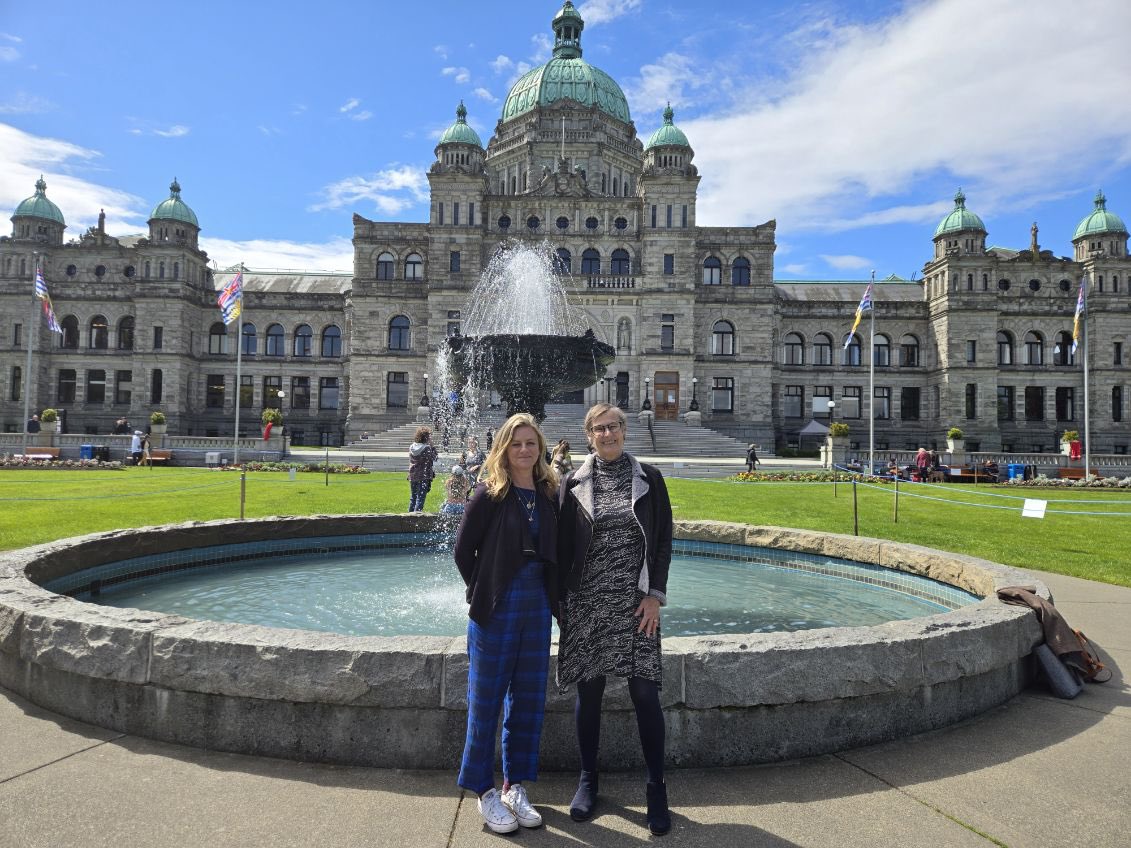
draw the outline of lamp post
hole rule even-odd
[[[606,376],[603,378],[606,386],[606,403],[611,403],[611,392],[612,376]]]
[[[424,384],[423,393],[420,403],[420,407],[429,407],[430,405],[428,393],[428,374],[424,372],[423,377]]]
[[[695,412],[699,410],[699,407],[697,399],[697,386],[698,380],[697,376],[692,378],[693,392],[693,397],[689,406],[689,411]]]
[[[645,384],[645,389],[644,398],[642,404],[642,410],[651,410],[652,406],[650,396],[650,388],[651,378],[646,376],[644,380]]]

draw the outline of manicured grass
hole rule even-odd
[[[1116,491],[1017,490],[953,485],[925,486],[910,484],[900,486],[899,521],[893,521],[894,487],[857,486],[860,534],[965,553],[1003,563],[1131,586],[1131,493]],[[117,471],[0,471],[0,549],[11,549],[63,537],[109,529],[239,516],[240,474],[189,468],[128,469]],[[676,518],[702,518],[853,533],[852,485],[824,483],[753,483],[673,479],[668,482]],[[327,487],[321,474],[299,474],[293,482],[283,473],[248,473],[245,516],[401,512],[407,507],[408,487],[403,471],[363,475],[330,475]],[[1048,499],[1048,511],[1044,519],[1021,518],[1024,497]],[[439,508],[442,491],[439,478],[427,500],[429,511]]]

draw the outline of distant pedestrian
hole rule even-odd
[[[442,515],[452,515],[459,516],[464,513],[468,499],[468,474],[462,466],[458,465],[452,467],[450,475],[444,485],[445,501],[438,512]]]
[[[138,461],[138,465],[146,465],[152,467],[152,459],[150,451],[150,433],[145,433],[141,438],[141,444],[142,454],[140,460]]]
[[[444,451],[448,451],[450,447],[450,433],[448,425],[444,424],[442,431],[442,447]]]
[[[26,431],[30,434],[37,434],[41,431],[41,427],[38,415],[32,415],[30,419],[27,422]]]
[[[926,448],[920,447],[917,452],[915,463],[915,471],[917,479],[921,482],[925,482],[931,465],[930,456]]]
[[[493,443],[494,434],[492,429],[488,428],[486,432],[485,443],[486,447],[486,451],[489,453],[491,450]]]
[[[756,446],[754,443],[750,443],[747,448],[746,455],[747,471],[751,473],[755,471],[759,461],[756,451]]]
[[[467,448],[466,455],[466,469],[470,478],[469,481],[469,488],[473,488],[479,476],[486,458],[486,453],[479,448],[478,441],[474,436],[469,436],[466,441]]]
[[[410,497],[409,512],[418,512],[423,511],[426,497],[434,477],[434,462],[438,455],[436,450],[431,443],[431,430],[427,427],[419,427],[414,434],[414,442],[409,448],[410,467],[408,473],[408,479],[410,483]]]
[[[131,438],[130,451],[131,457],[135,465],[139,465],[143,454],[142,441],[143,433],[139,430],[134,432]]]

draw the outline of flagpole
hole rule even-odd
[[[875,427],[874,404],[874,355],[875,351],[874,342],[874,335],[875,297],[874,286],[875,272],[874,269],[871,273],[870,289],[872,293],[871,299],[870,318],[869,393],[869,453],[868,476],[872,476],[874,469],[874,431]]]
[[[243,322],[242,293],[241,290],[240,305],[237,327],[237,357],[236,380],[234,430],[233,455],[233,465],[239,465],[239,430],[242,389],[242,326]],[[241,278],[245,267],[241,261],[238,273]]]
[[[1090,431],[1089,408],[1089,376],[1088,353],[1088,328],[1089,310],[1087,304],[1087,274],[1082,284],[1083,299],[1084,299],[1082,334],[1083,366],[1083,379],[1084,455],[1085,462],[1084,469],[1084,480],[1088,479],[1091,472],[1090,459]]]
[[[33,362],[33,340],[37,337],[39,302],[35,290],[36,275],[39,268],[39,252],[33,252],[33,261],[32,278],[33,282],[32,311],[27,333],[27,352],[24,381],[24,402],[23,413],[25,424],[23,435],[22,453],[26,457],[28,453],[28,446],[29,436],[27,423],[30,419],[31,381]]]

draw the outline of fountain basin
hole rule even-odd
[[[456,768],[465,732],[467,662],[463,637],[354,637],[199,621],[177,616],[98,606],[49,592],[40,585],[83,569],[123,559],[211,545],[383,533],[416,534],[432,530],[433,516],[385,515],[285,518],[184,524],[89,535],[0,555],[0,684],[48,709],[122,732],[226,751],[348,764],[412,768]],[[1022,689],[1029,679],[1028,655],[1043,636],[1029,611],[996,602],[996,587],[1021,583],[1048,590],[1024,572],[985,561],[899,543],[794,530],[703,521],[676,523],[678,539],[762,546],[849,559],[931,577],[987,598],[958,610],[871,627],[841,627],[799,632],[665,638],[663,705],[669,730],[668,761],[679,766],[737,765],[825,753],[944,726],[1001,704]],[[611,682],[607,693],[602,755],[606,769],[641,765],[633,711],[624,684]],[[572,695],[559,693],[551,680],[541,760],[546,768],[576,768]]]

